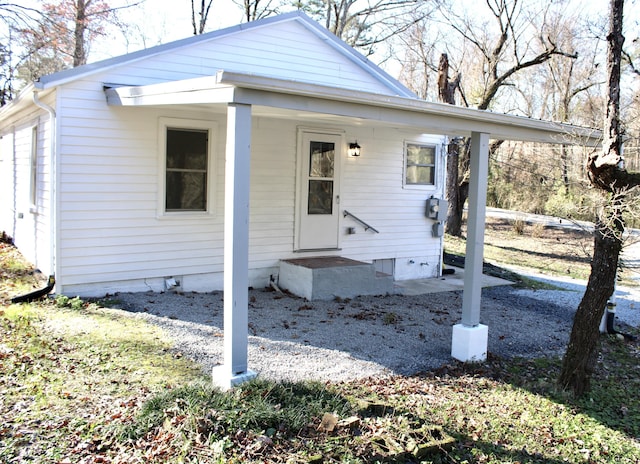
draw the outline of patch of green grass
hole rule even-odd
[[[276,383],[257,379],[243,384],[228,392],[223,392],[212,386],[211,382],[197,383],[183,386],[154,397],[145,404],[135,422],[122,430],[122,436],[133,439],[155,436],[161,431],[168,431],[181,442],[172,446],[183,451],[190,450],[194,453],[198,452],[198,443],[208,442],[212,448],[222,448],[220,457],[238,455],[244,460],[258,454],[266,447],[271,448],[281,441],[302,440],[315,436],[317,427],[325,412],[345,417],[351,409],[349,402],[320,383],[309,382],[297,383]]]
[[[39,303],[5,306],[0,312],[0,363],[2,367],[0,382],[3,398],[0,407],[3,423],[0,427],[0,462],[28,461],[33,462],[60,462],[66,457],[105,452],[111,445],[113,438],[112,425],[131,421],[136,410],[149,395],[202,378],[199,368],[184,360],[175,359],[160,330],[132,317],[126,317],[95,307],[78,310],[56,308],[52,301]]]
[[[551,284],[535,279],[530,278],[522,275],[518,275],[517,279],[516,287],[537,290],[561,290],[562,288],[558,286]]]
[[[405,377],[399,376],[325,385],[317,383],[284,384],[255,380],[224,393],[205,384],[188,386],[159,395],[146,404],[138,418],[124,433],[140,442],[143,436],[149,444],[172,437],[171,460],[190,462],[242,462],[459,463],[465,462],[500,463],[637,463],[640,459],[640,400],[637,395],[640,379],[636,374],[638,362],[638,346],[611,338],[605,340],[591,397],[576,401],[554,388],[561,362],[554,358],[508,360],[493,358],[482,364],[455,364],[421,376]],[[147,454],[148,462],[162,462],[162,455]]]
[[[501,277],[516,282],[519,287],[537,289],[553,289],[557,287],[522,276],[516,271],[510,271],[501,266],[526,269],[549,275],[577,278],[585,281],[590,274],[589,245],[593,240],[588,234],[570,230],[554,229],[541,231],[534,226],[527,226],[514,231],[513,225],[506,221],[488,218],[484,248],[485,274]],[[445,252],[463,258],[466,252],[466,238],[447,235],[445,241]]]

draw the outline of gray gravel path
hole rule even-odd
[[[549,276],[531,272],[530,270],[520,268],[510,267],[509,269],[522,275],[559,287],[561,290],[546,291],[518,290],[518,294],[522,296],[533,298],[547,302],[554,302],[559,305],[563,305],[573,309],[577,308],[584,293],[587,282],[566,277]],[[616,310],[616,322],[625,325],[636,327],[640,327],[640,287],[629,287],[619,286],[616,290],[615,294]]]
[[[351,380],[376,375],[417,373],[451,363],[451,327],[460,321],[462,293],[457,291],[408,296],[359,297],[351,300],[311,302],[265,289],[250,290],[249,326],[249,368],[258,372],[264,378],[287,380],[311,379],[333,381]],[[562,354],[568,341],[573,315],[581,294],[571,290],[556,292],[519,290],[506,285],[483,290],[481,322],[489,326],[489,352],[502,356],[537,356]],[[205,294],[141,293],[116,295],[122,307],[163,328],[174,341],[176,350],[200,363],[207,372],[223,361],[223,305],[221,292]]]
[[[270,379],[291,380],[310,379],[336,381],[356,379],[376,375],[417,373],[451,363],[451,327],[461,320],[462,291],[431,293],[415,296],[359,297],[348,301],[310,302],[266,289],[250,290],[249,327],[249,368]],[[480,322],[489,326],[489,352],[503,357],[561,355],[565,351],[575,311],[583,295],[586,282],[534,274],[525,269],[512,269],[519,273],[556,285],[560,290],[526,290],[503,286],[483,289]],[[223,361],[223,313],[222,292],[207,294],[140,293],[116,295],[125,309],[163,328],[175,344],[175,350],[201,364],[206,372]],[[616,328],[624,332],[629,326],[640,327],[640,288],[617,288]],[[630,230],[629,244],[623,257],[628,268],[640,281],[640,230]],[[527,215],[527,219],[558,227],[577,226],[555,218]],[[519,215],[523,214],[489,209],[489,215]]]

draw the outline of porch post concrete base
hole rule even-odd
[[[212,368],[212,380],[214,385],[225,391],[230,389],[240,384],[253,379],[257,376],[257,373],[251,370],[237,374],[232,374],[227,366],[222,365]]]
[[[458,324],[453,326],[452,343],[452,357],[463,362],[481,362],[485,361],[487,357],[488,337],[488,326],[480,324],[472,327],[462,324]]]

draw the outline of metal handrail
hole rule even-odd
[[[349,216],[351,217],[358,222],[363,226],[364,226],[365,231],[370,230],[371,230],[376,233],[379,233],[379,231],[362,220],[348,211],[347,210],[343,210],[343,216],[345,217]]]

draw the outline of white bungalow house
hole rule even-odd
[[[392,289],[388,281],[440,276],[443,244],[441,229],[446,160],[443,146],[449,136],[472,136],[472,174],[463,321],[454,331],[452,354],[459,359],[479,359],[486,355],[486,328],[479,323],[480,282],[489,138],[562,142],[568,134],[592,144],[593,131],[535,120],[421,101],[408,89],[301,12],[295,12],[197,36],[47,76],[27,87],[14,101],[0,109],[0,228],[13,238],[18,249],[44,273],[55,276],[55,293],[94,297],[118,291],[161,291],[175,286],[184,291],[225,290],[225,362],[217,376],[229,385],[247,377],[247,287],[268,285],[271,280],[307,298],[384,293]],[[327,287],[314,288],[304,275],[318,274],[328,260],[350,268]],[[355,271],[356,267],[371,276],[370,286]],[[392,276],[376,280],[374,269]]]

